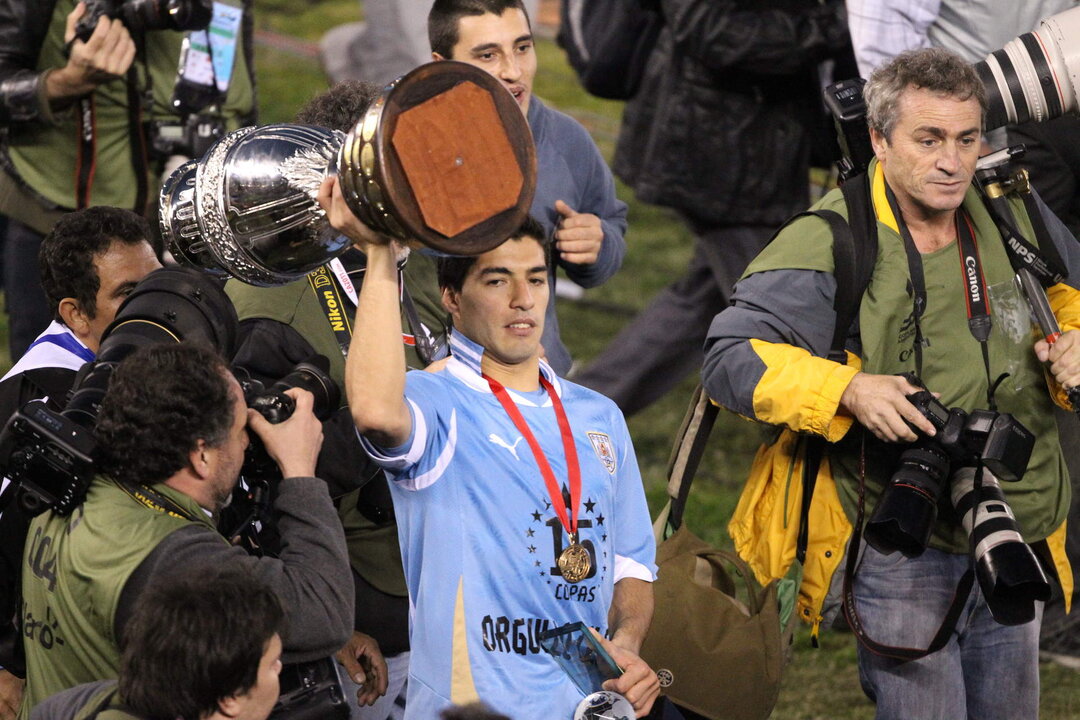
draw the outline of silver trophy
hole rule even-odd
[[[411,245],[423,244],[449,254],[479,254],[494,247],[510,236],[527,215],[535,188],[535,150],[526,120],[511,95],[489,74],[462,62],[440,62],[422,66],[386,87],[348,134],[312,126],[283,124],[237,130],[223,137],[200,159],[182,164],[161,189],[159,218],[162,235],[176,261],[218,276],[230,276],[253,285],[280,285],[298,279],[347,250],[350,242],[330,227],[316,197],[324,178],[337,174],[348,207],[369,227]]]
[[[165,183],[160,194],[160,218],[162,234],[177,261],[217,275],[227,275],[255,285],[280,285],[301,277],[343,252],[350,243],[330,227],[315,197],[326,174],[336,172],[336,157],[345,135],[339,132],[311,126],[281,124],[233,131],[216,143],[200,161],[189,161],[178,168]]]

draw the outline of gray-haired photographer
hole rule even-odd
[[[226,130],[250,123],[254,116],[250,0],[84,0],[13,0],[0,4],[0,126],[7,132],[0,158],[0,213],[10,218],[4,242],[5,289],[8,297],[11,357],[19,357],[50,320],[47,305],[37,282],[37,249],[43,236],[64,213],[96,204],[123,207],[145,216],[158,177],[170,155],[198,156]]]
[[[732,522],[736,546],[760,575],[783,576],[797,551],[803,567],[798,613],[816,629],[840,606],[860,641],[858,656],[862,688],[877,705],[876,718],[1030,718],[1039,715],[1038,635],[1052,575],[1071,592],[1072,573],[1064,552],[1064,522],[1071,493],[1051,408],[1080,383],[1080,246],[1020,177],[1007,170],[1008,152],[979,161],[981,132],[1027,113],[1075,110],[1075,95],[1066,80],[1055,87],[1024,83],[1063,61],[1056,32],[1042,41],[1025,35],[976,69],[941,48],[906,52],[874,72],[864,92],[872,153],[864,172],[849,167],[846,184],[785,226],[749,267],[736,287],[733,306],[713,319],[703,378],[711,397],[738,412],[787,430],[759,453],[746,491],[777,500],[776,508],[802,507],[801,525],[780,538],[765,509],[744,506]],[[802,463],[793,487],[770,470]],[[857,94],[840,90],[834,100],[850,109]],[[1032,346],[1032,314],[1039,320],[1039,341]]]

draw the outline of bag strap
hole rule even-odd
[[[727,562],[735,569],[736,573],[742,580],[746,588],[748,600],[751,604],[749,609],[755,614],[761,612],[764,604],[764,595],[753,571],[750,567],[737,553],[715,548],[707,550],[702,550],[692,554],[696,558],[700,558],[708,561],[728,574],[727,570],[716,564],[715,560]],[[734,590],[734,581],[731,582]]]
[[[681,527],[684,512],[692,482],[698,467],[718,412],[718,408],[699,385],[695,390],[680,428],[668,463],[668,493],[671,499],[667,524],[672,531]]]
[[[832,210],[806,211],[791,219],[807,215],[821,218],[829,225],[833,240],[832,247],[836,288],[833,305],[836,321],[828,355],[829,360],[846,365],[846,340],[872,276],[878,250],[876,218],[871,208],[869,176],[864,173],[850,178],[841,188],[848,212],[848,220]],[[821,461],[825,452],[826,441],[819,436],[811,436],[804,439],[803,489],[795,557],[804,564],[809,536],[809,513]]]

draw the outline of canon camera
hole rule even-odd
[[[1034,617],[1034,600],[1048,600],[1050,588],[1047,578],[1030,547],[1025,542],[999,481],[1019,482],[1025,474],[1036,437],[1013,415],[989,410],[966,411],[945,407],[913,374],[902,375],[920,390],[907,398],[935,427],[936,435],[931,437],[920,434],[919,440],[901,454],[899,465],[886,486],[864,532],[867,542],[884,555],[898,551],[911,558],[925,552],[938,514],[938,504],[946,487],[951,505],[970,540],[978,579],[993,616],[1001,624],[1025,623]]]

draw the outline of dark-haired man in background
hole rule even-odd
[[[80,685],[50,697],[33,711],[30,720],[73,720],[99,711],[101,720],[151,720],[164,717],[188,720],[266,720],[278,698],[282,648],[281,636],[285,626],[283,608],[272,588],[245,569],[227,566],[208,573],[204,569],[190,570],[149,586],[139,601],[120,641],[121,657],[118,680],[103,680]]]
[[[139,281],[161,265],[149,241],[150,231],[146,221],[131,211],[105,206],[100,206],[69,214],[61,219],[42,242],[39,259],[41,281],[53,318],[52,324],[34,340],[29,349],[0,381],[0,419],[5,420],[27,401],[48,397],[59,410],[72,384],[75,372],[86,362],[93,360],[104,331],[113,320],[119,306]]]
[[[537,182],[531,213],[542,225],[548,238],[553,239],[552,288],[555,281],[555,266],[561,267],[569,278],[582,287],[596,287],[610,278],[621,266],[626,250],[627,206],[616,197],[613,176],[588,132],[576,120],[547,106],[532,94],[532,85],[538,65],[530,19],[521,0],[436,0],[428,17],[428,31],[433,59],[462,61],[481,68],[499,80],[516,99],[529,124],[535,142],[537,158]],[[569,373],[572,358],[560,338],[553,294],[546,311],[542,342],[545,358],[560,376]]]
[[[245,404],[241,388],[223,361],[210,350],[178,343],[137,350],[115,368],[93,432],[102,456],[98,466],[102,473],[91,483],[84,502],[67,517],[48,511],[32,520],[24,557],[21,614],[27,663],[27,684],[20,713],[23,718],[48,695],[84,682],[115,677],[119,669],[118,642],[146,585],[190,568],[244,567],[274,588],[288,611],[283,643],[290,662],[328,657],[344,644],[351,627],[353,600],[344,539],[324,482],[314,477],[315,462],[322,440],[321,425],[312,412],[313,396],[296,388],[286,391],[295,400],[295,411],[286,421],[272,425]],[[249,429],[258,435],[281,471],[272,516],[283,542],[280,558],[251,556],[229,543],[215,530],[212,516],[229,501],[243,463]]]
[[[41,282],[54,320],[0,381],[0,427],[29,400],[45,399],[54,410],[62,409],[79,367],[95,357],[103,330],[112,322],[119,306],[142,277],[161,266],[148,240],[149,230],[146,221],[131,211],[104,206],[71,213],[60,220],[43,240],[40,251]],[[9,505],[0,518],[0,626],[8,624],[15,612],[15,598],[28,519],[17,503]],[[0,668],[0,718],[13,717],[18,707],[20,681]],[[0,485],[6,489],[6,478]]]

